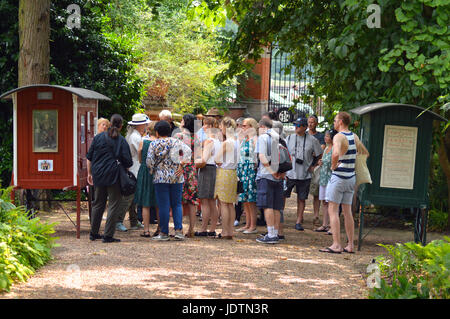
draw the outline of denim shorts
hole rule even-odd
[[[326,193],[325,200],[329,202],[333,202],[339,204],[346,204],[351,205],[352,203],[355,186],[356,179],[353,177],[349,179],[344,179],[339,177],[335,175],[332,175],[327,185],[326,189]]]
[[[257,185],[257,204],[256,202],[257,207],[261,209],[270,208],[278,211],[283,209],[284,200],[283,197],[283,185],[282,181],[277,182],[263,178],[256,181]]]

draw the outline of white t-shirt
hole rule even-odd
[[[269,161],[270,161],[268,146],[273,150],[275,150],[278,144],[279,139],[279,135],[273,130],[270,129],[265,132],[267,133],[262,134],[258,137],[256,149],[256,153],[264,154]],[[259,165],[256,179],[258,180],[262,178],[268,179],[274,181],[282,181],[275,178],[264,165],[260,161]],[[270,152],[271,154],[274,152]]]
[[[126,139],[130,147],[131,157],[132,155],[133,164],[129,169],[130,173],[131,172],[137,177],[140,165],[139,159],[138,156],[138,152],[139,146],[142,140],[142,136],[141,135],[137,130],[133,130],[133,131]]]

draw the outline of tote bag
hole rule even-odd
[[[361,154],[357,154],[355,164],[356,184],[356,186],[367,183],[372,184],[371,176],[366,163],[367,159],[367,155]]]

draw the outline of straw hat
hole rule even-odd
[[[217,108],[211,108],[206,114],[206,116],[222,116]]]
[[[147,115],[141,113],[137,113],[132,116],[132,121],[129,121],[128,124],[131,125],[138,125],[147,124],[151,122]]]

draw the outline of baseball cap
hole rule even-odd
[[[306,118],[302,117],[300,117],[295,121],[293,122],[294,126],[298,127],[303,126],[308,126],[308,122]]]

